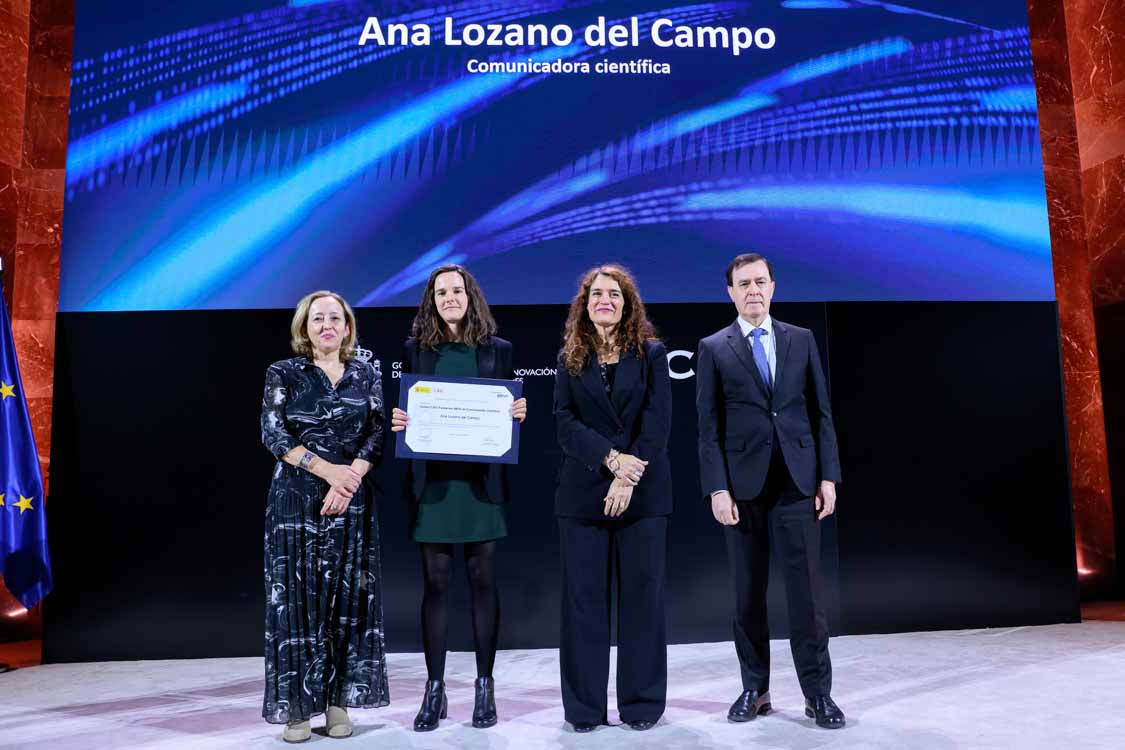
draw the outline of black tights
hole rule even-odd
[[[452,569],[453,545],[440,543],[421,543],[424,583],[424,593],[421,612],[423,639],[428,676],[429,680],[443,680],[446,660],[448,621],[448,593]],[[468,577],[472,604],[472,620],[478,677],[491,677],[496,653],[500,608],[493,566],[495,540],[464,543],[464,555]]]

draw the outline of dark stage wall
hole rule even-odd
[[[1096,309],[1097,337],[1105,423],[1108,463],[1113,502],[1112,511],[1115,529],[1117,576],[1118,586],[1125,586],[1125,301]]]
[[[1078,621],[1078,599],[1069,498],[1055,303],[778,303],[776,317],[814,330],[829,371],[844,473],[837,517],[825,523],[824,561],[832,586],[831,621],[834,634]],[[266,365],[288,354],[289,310],[156,313],[66,313],[58,321],[50,518],[56,589],[46,608],[44,661],[260,655],[263,613],[262,554],[264,503],[273,458],[259,445],[258,414]],[[558,454],[550,408],[554,360],[565,307],[496,307],[502,335],[512,340],[530,404],[509,515],[510,537],[499,546],[503,648],[554,647],[558,633],[558,543],[552,505]],[[668,618],[673,642],[729,640],[731,598],[721,531],[699,493],[696,465],[693,353],[698,339],[732,321],[730,305],[652,305],[650,311],[672,350],[674,414],[670,444],[677,502],[670,529]],[[401,488],[404,467],[390,448],[378,472],[386,633],[391,651],[419,651],[420,564],[416,547],[408,538]],[[382,360],[388,406],[397,402],[396,364],[413,309],[360,309],[361,341]],[[471,648],[463,574],[454,595],[451,648]],[[771,621],[775,638],[786,633],[782,586],[771,588]]]

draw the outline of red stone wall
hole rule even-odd
[[[46,482],[49,475],[50,419],[53,376],[55,315],[57,311],[71,55],[73,35],[73,3],[44,0],[4,0],[0,5],[0,103],[0,230],[0,249],[4,262],[4,295],[9,304],[25,390]]]
[[[1117,587],[1113,515],[1098,346],[1120,346],[1124,343],[1096,340],[1094,308],[1125,299],[1125,0],[1028,0],[1051,228],[1053,258],[1061,328],[1078,564],[1085,595],[1109,593]]]
[[[1125,380],[1121,376],[1120,364],[1125,355],[1125,328],[1120,324],[1125,298],[1125,0],[1065,0],[1077,130],[1093,302],[1101,321],[1098,344],[1103,370],[1117,372],[1116,377],[1104,381],[1107,420],[1112,412],[1119,422],[1107,425],[1111,491],[1116,493],[1118,514],[1125,508],[1125,426],[1120,421],[1125,415]],[[1125,566],[1119,557],[1117,588],[1096,593],[1120,597],[1125,579]],[[1098,512],[1099,533],[1107,535],[1111,520],[1106,513]],[[1125,518],[1116,520],[1118,542],[1125,540]]]
[[[45,483],[49,480],[50,433],[54,358],[55,316],[57,310],[67,124],[74,13],[73,2],[65,0],[0,0],[0,256],[3,260],[3,293],[9,307],[21,370]],[[19,609],[18,605],[5,590],[0,595],[0,616]]]
[[[1066,0],[1065,5],[1078,140],[1078,144],[1094,303],[1097,308],[1125,300],[1125,0]]]

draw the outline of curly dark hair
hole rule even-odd
[[[463,279],[468,300],[468,309],[459,329],[457,341],[474,346],[485,344],[497,333],[497,325],[478,283],[466,268],[457,264],[447,264],[434,269],[430,275],[411,329],[411,335],[417,339],[423,349],[433,350],[441,343],[452,341],[448,326],[440,316],[434,301],[436,279],[441,273],[458,272]]]
[[[643,347],[646,342],[659,340],[654,327],[649,321],[634,278],[626,268],[615,264],[607,264],[589,270],[582,278],[576,295],[572,301],[565,327],[561,358],[566,370],[573,375],[578,375],[590,361],[590,353],[595,350],[600,355],[610,353],[601,341],[589,316],[587,309],[591,287],[598,276],[606,276],[615,280],[620,285],[624,302],[621,321],[616,328],[615,349],[622,353],[633,351],[639,356],[643,356]]]

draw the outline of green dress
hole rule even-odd
[[[413,532],[413,539],[418,542],[441,543],[458,543],[493,540],[507,535],[504,506],[489,501],[486,486],[488,464],[471,462],[447,461],[426,461],[426,479]],[[446,377],[479,377],[475,347],[459,343],[442,343],[437,348],[438,355],[434,375]]]

